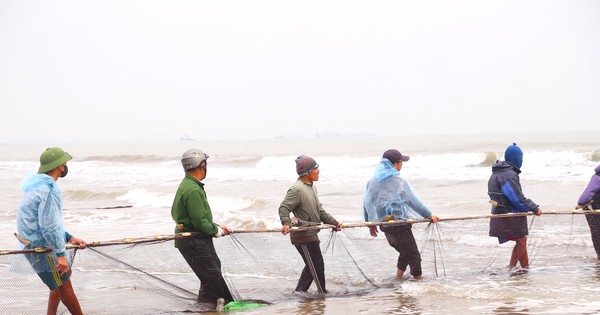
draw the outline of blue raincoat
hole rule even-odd
[[[62,211],[62,206],[63,202],[62,197],[61,190],[53,178],[45,174],[35,174],[23,180],[22,187],[24,194],[17,215],[17,232],[32,243],[28,248],[32,248],[43,247],[52,249],[55,261],[57,256],[64,256],[66,243],[71,236],[66,232],[63,224]],[[26,254],[27,258],[36,272],[40,272],[51,271],[46,255],[34,254]],[[22,249],[26,247],[21,245]]]
[[[393,214],[396,221],[402,220],[406,220],[411,217],[415,218],[417,214],[424,218],[430,218],[432,214],[431,210],[420,199],[409,182],[401,177],[399,172],[393,166],[389,160],[382,158],[380,162],[377,166],[373,177],[367,183],[363,198],[364,219],[368,222],[381,222],[388,215]]]

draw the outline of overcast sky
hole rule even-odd
[[[267,138],[321,132],[385,135],[586,130],[600,132],[597,121],[600,96],[600,1],[284,1],[126,1],[0,1],[0,143],[57,141],[176,140],[183,134],[202,140]]]

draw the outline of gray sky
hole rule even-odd
[[[0,0],[0,143],[57,141],[176,140],[184,133],[201,140],[266,138],[320,132],[385,135],[583,130],[600,131],[600,127],[590,118],[598,116],[600,89],[600,1],[281,1],[126,1],[42,1]]]

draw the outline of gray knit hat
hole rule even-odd
[[[304,155],[301,155],[296,158],[295,163],[296,161],[296,169],[297,173],[299,176],[303,176],[307,174],[313,170],[318,168],[319,166],[314,159],[308,156]]]

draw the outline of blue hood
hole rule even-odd
[[[374,177],[376,181],[382,181],[390,177],[399,175],[399,171],[394,168],[393,165],[388,159],[382,158],[380,162],[376,167],[373,178]]]
[[[406,220],[410,217],[418,217],[429,218],[433,215],[429,209],[418,196],[409,182],[401,177],[399,171],[395,169],[389,160],[382,158],[380,162],[376,167],[373,178],[367,183],[363,197],[363,214],[365,221],[376,222],[381,222],[388,215],[394,215],[395,220]]]

